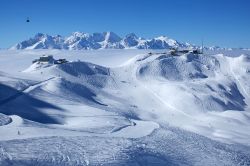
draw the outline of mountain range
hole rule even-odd
[[[18,49],[57,49],[76,50],[80,50],[85,49],[83,50],[102,49],[158,49],[181,48],[191,48],[195,46],[187,43],[182,43],[170,38],[163,36],[158,37],[151,39],[146,39],[139,37],[133,33],[128,34],[123,38],[112,32],[94,33],[92,34],[80,32],[75,32],[67,37],[63,37],[60,35],[53,36],[46,34],[41,33],[37,33],[34,37],[19,43],[10,48],[15,50]]]

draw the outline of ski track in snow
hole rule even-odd
[[[164,128],[147,137],[135,139],[92,137],[52,137],[21,140],[20,141],[14,140],[0,143],[1,149],[0,153],[1,159],[0,161],[1,165],[6,165],[10,164],[23,166],[24,165],[51,165],[55,166],[60,165],[142,165],[163,165],[212,165],[235,165],[239,164],[248,166],[250,159],[249,152],[244,151],[244,147],[235,146],[219,143],[200,136],[173,128]]]
[[[0,94],[0,110],[20,109],[20,114],[8,116],[0,113],[0,166],[6,166],[10,165],[21,166],[46,165],[50,166],[121,165],[135,166],[196,165],[233,165],[250,165],[250,144],[249,135],[250,117],[249,110],[243,110],[250,104],[248,100],[249,96],[246,86],[250,84],[239,76],[249,76],[235,69],[235,57],[231,57],[224,61],[217,54],[195,56],[191,54],[175,57],[155,51],[151,54],[143,53],[137,50],[111,50],[79,52],[52,50],[29,50],[25,51],[8,51],[12,57],[6,55],[7,51],[0,51],[0,57],[4,61],[0,75],[0,84],[12,88],[4,94]],[[78,58],[85,61],[74,61],[61,65],[33,66],[27,70],[29,62],[44,53],[55,53],[57,57],[71,58],[72,61]],[[27,119],[23,116],[29,111],[21,108],[35,108],[31,113],[35,116],[45,115],[50,118],[55,118],[62,123],[40,123],[33,119]],[[14,62],[16,67],[15,71],[8,71]],[[246,61],[239,61],[239,63],[250,64]],[[224,67],[229,65],[229,73]],[[181,101],[171,100],[179,97]],[[166,92],[173,92],[170,97]],[[162,81],[168,82],[161,85]],[[87,53],[95,57],[86,55]],[[13,62],[13,57],[17,60]],[[34,104],[34,100],[39,104]]]
[[[169,110],[173,111],[177,111],[178,112],[185,115],[186,116],[191,117],[189,118],[193,118],[193,117],[180,110],[179,110],[176,108],[170,105],[164,100],[156,93],[152,90],[150,89],[145,85],[141,84],[141,86],[142,86],[152,94],[162,103],[169,108]]]
[[[52,77],[52,78],[47,79],[43,81],[41,81],[37,83],[30,85],[21,90],[15,94],[7,98],[0,101],[0,106],[8,103],[14,100],[19,97],[25,93],[27,93],[32,90],[36,88],[38,86],[42,85],[44,83],[48,82],[48,81],[53,79],[56,77]]]

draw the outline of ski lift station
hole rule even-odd
[[[45,63],[52,64],[61,64],[69,62],[65,59],[61,59],[55,60],[52,55],[44,55],[42,56],[38,59],[33,60],[32,63],[37,63],[41,64]]]

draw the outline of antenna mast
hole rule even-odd
[[[203,41],[203,37],[202,39],[202,55],[204,50]]]

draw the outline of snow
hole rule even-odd
[[[6,125],[10,123],[11,123],[11,118],[5,115],[0,113],[0,126]]]
[[[178,47],[189,48],[190,44],[181,43],[167,37],[163,36],[158,37],[151,39],[147,39],[139,38],[133,33],[128,34],[123,38],[119,36],[113,32],[109,32],[97,33],[90,34],[82,32],[74,32],[69,36],[64,38],[59,35],[51,36],[47,34],[38,33],[32,38],[23,41],[10,48],[11,50],[26,49],[60,49],[75,50],[79,50],[86,49],[84,50],[109,49],[163,49],[174,48]],[[211,50],[215,50],[212,47]]]
[[[112,165],[250,165],[250,151],[250,114],[249,110],[250,98],[249,74],[250,68],[248,50],[212,51],[205,55],[185,54],[181,56],[171,56],[167,50],[109,50],[87,50],[83,51],[61,50],[0,50],[0,165]],[[39,64],[30,62],[45,54],[53,55],[55,59],[66,58],[70,62],[63,64]]]

